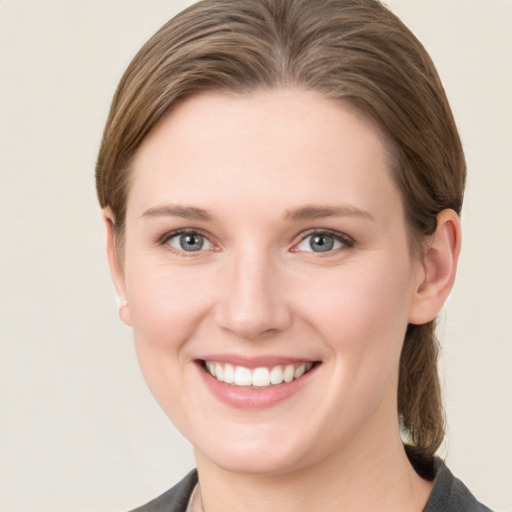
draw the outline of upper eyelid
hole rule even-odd
[[[313,228],[309,230],[300,234],[299,242],[303,241],[306,238],[313,235],[328,235],[333,237],[345,243],[355,244],[355,240],[349,235],[343,232],[338,231],[330,229]]]
[[[185,234],[196,234],[201,236],[207,239],[211,243],[213,244],[216,243],[212,240],[212,236],[201,229],[195,228],[181,228],[183,229],[178,229],[166,232],[161,236],[157,239],[157,244],[163,244],[174,237],[179,236]]]

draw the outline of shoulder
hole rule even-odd
[[[419,475],[428,480],[433,480],[433,487],[429,498],[423,512],[492,512],[489,508],[479,502],[462,482],[453,475],[444,462],[438,458],[428,458],[422,457],[416,449],[410,446],[405,446],[406,452],[411,463]]]
[[[492,512],[490,509],[478,501],[464,484],[464,483],[455,477],[442,460],[436,459],[436,473],[432,492],[430,497],[423,512],[434,512],[438,511],[453,512]]]
[[[194,488],[198,482],[197,471],[194,470],[189,473],[176,485],[161,495],[146,504],[131,511],[132,512],[186,512],[189,500]]]

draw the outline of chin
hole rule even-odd
[[[292,472],[314,463],[313,456],[320,457],[317,443],[308,443],[307,439],[316,439],[314,435],[305,436],[303,431],[300,436],[292,435],[289,429],[270,432],[268,426],[244,425],[236,433],[225,431],[223,436],[201,436],[199,444],[192,441],[196,448],[196,455],[199,465],[202,457],[206,458],[209,462],[226,471],[239,474],[258,476],[270,476]]]
[[[263,450],[262,449],[254,450],[245,448],[240,450],[216,450],[215,452],[203,454],[214,464],[225,471],[242,475],[261,476],[270,476],[288,473],[298,469],[303,466],[297,458],[297,454],[291,454],[269,449]]]

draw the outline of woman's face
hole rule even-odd
[[[166,413],[195,447],[198,455],[227,470],[264,474],[287,472],[364,446],[369,449],[397,430],[396,398],[399,358],[406,327],[415,305],[415,293],[422,280],[422,267],[409,253],[400,194],[391,177],[382,135],[373,125],[351,111],[310,91],[279,90],[242,95],[207,94],[190,98],[167,115],[147,137],[136,155],[127,206],[124,266],[117,283],[128,303],[122,318],[133,327],[138,358],[149,387]]]

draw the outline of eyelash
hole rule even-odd
[[[326,257],[330,255],[336,254],[341,251],[352,248],[356,243],[354,239],[348,235],[338,231],[326,229],[312,229],[307,232],[302,234],[300,240],[292,247],[291,252],[310,252],[321,257]],[[209,235],[199,229],[193,229],[187,228],[166,233],[157,240],[157,245],[164,246],[176,254],[182,257],[197,257],[204,250],[192,251],[183,251],[171,246],[169,241],[182,235],[197,235],[202,237],[215,247],[215,245],[211,240]],[[295,248],[311,236],[327,236],[332,238],[341,244],[341,247],[323,252],[307,251],[301,251]]]
[[[313,229],[302,235],[298,243],[294,244],[295,248],[309,238],[315,236],[327,236],[332,238],[341,244],[341,247],[331,250],[323,252],[307,251],[301,251],[292,248],[292,252],[310,252],[321,257],[326,257],[338,253],[343,250],[349,249],[355,246],[355,240],[347,234],[338,231],[326,229]]]
[[[202,237],[215,247],[215,244],[210,240],[211,236],[198,229],[181,229],[166,233],[161,237],[157,240],[157,245],[161,246],[165,246],[170,251],[182,257],[188,258],[200,256],[198,253],[205,252],[200,250],[198,251],[183,251],[171,246],[168,242],[171,240],[182,235],[196,235]]]

